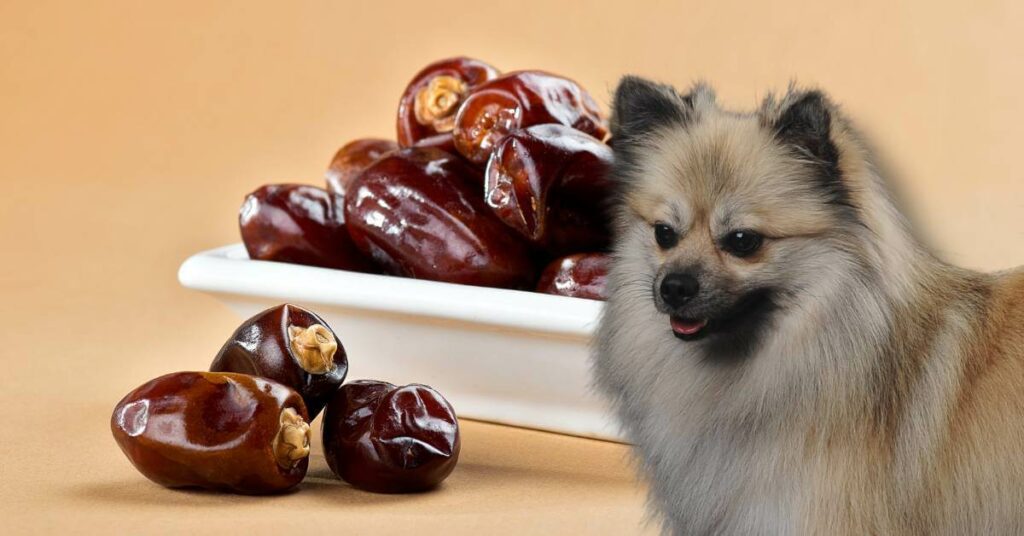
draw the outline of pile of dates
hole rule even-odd
[[[454,470],[460,451],[459,425],[452,407],[437,390],[418,384],[398,386],[386,382],[365,380],[343,383],[348,370],[347,355],[337,336],[318,315],[294,305],[282,305],[263,312],[243,323],[218,352],[207,372],[176,372],[148,381],[125,396],[112,411],[111,428],[116,442],[135,467],[150,480],[171,488],[201,488],[248,494],[280,493],[299,484],[307,473],[310,450],[310,423],[323,410],[322,444],[329,467],[337,476],[357,488],[384,493],[423,491],[435,487]]]
[[[342,146],[329,165],[325,188],[293,184],[266,185],[248,195],[240,211],[241,236],[251,258],[465,284],[537,291],[593,299],[604,299],[610,231],[606,209],[612,189],[608,175],[612,161],[605,121],[592,97],[573,80],[541,71],[516,71],[503,74],[491,65],[475,59],[458,57],[432,63],[416,74],[401,96],[397,117],[397,140],[359,139]]]

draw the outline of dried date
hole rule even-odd
[[[281,384],[261,378],[240,374],[201,372],[180,372],[159,377],[144,384],[124,397],[115,408],[111,420],[111,428],[118,445],[137,469],[150,480],[167,487],[194,487],[250,494],[264,494],[284,491],[298,484],[307,472],[310,435],[306,408],[299,394]]]

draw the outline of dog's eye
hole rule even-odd
[[[671,226],[659,222],[654,225],[655,236],[658,246],[662,249],[669,249],[675,246],[678,242],[679,238],[677,233]]]
[[[763,242],[763,237],[758,233],[748,230],[737,230],[727,234],[722,241],[722,247],[731,254],[738,257],[744,257],[753,253],[759,249]]]

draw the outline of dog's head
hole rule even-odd
[[[665,332],[722,358],[747,356],[787,307],[799,307],[802,299],[823,299],[828,285],[817,284],[858,262],[858,212],[843,174],[841,147],[835,136],[840,126],[834,107],[820,91],[791,91],[779,101],[769,98],[756,113],[735,113],[718,108],[712,90],[700,84],[683,96],[672,88],[633,77],[625,77],[615,93],[611,140],[616,153],[615,175],[621,189],[617,222],[618,287],[619,299],[649,299],[664,319]]]

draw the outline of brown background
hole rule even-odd
[[[395,101],[408,78],[426,62],[464,52],[506,69],[541,68],[575,77],[604,103],[619,76],[629,71],[682,85],[701,77],[715,85],[724,104],[748,108],[792,79],[827,89],[863,127],[899,180],[902,196],[943,258],[975,268],[998,269],[1024,263],[1024,178],[1019,157],[1024,143],[1024,10],[1019,2],[794,2],[782,7],[763,2],[480,2],[462,10],[457,2],[72,2],[6,1],[0,3],[0,282],[5,307],[0,308],[0,398],[5,415],[0,438],[0,518],[17,532],[40,529],[128,533],[141,522],[145,532],[227,528],[355,530],[412,527],[468,532],[633,532],[642,516],[642,499],[619,446],[467,422],[465,460],[442,493],[390,499],[356,493],[328,479],[321,458],[314,458],[313,478],[301,493],[263,500],[163,491],[140,479],[117,452],[106,428],[110,408],[122,393],[158,373],[204,366],[238,320],[211,298],[179,288],[174,277],[178,265],[190,253],[236,240],[235,213],[244,193],[267,181],[318,181],[333,150],[352,137],[392,135]]]

